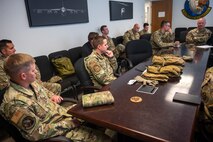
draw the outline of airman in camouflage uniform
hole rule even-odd
[[[113,52],[109,50],[107,50],[108,46],[107,41],[104,37],[100,36],[99,36],[95,38],[93,42],[94,46],[94,50],[93,51],[89,56],[84,59],[85,67],[89,74],[92,81],[93,81],[94,85],[101,88],[101,87],[110,83],[117,78],[114,75],[115,70],[116,72],[117,67],[117,63],[116,59],[113,55]]]
[[[139,32],[140,36],[144,35],[145,34],[149,34],[148,30],[149,28],[149,24],[148,23],[144,23],[143,25],[143,29]]]
[[[0,58],[0,90],[2,90],[7,87],[8,87],[10,83],[9,81],[9,79],[10,81],[9,76],[7,76],[4,70],[3,66],[5,59],[9,56],[13,54],[15,54],[16,50],[15,51],[14,45],[11,40],[8,40],[4,39],[0,41],[0,49],[1,53]],[[37,78],[41,84],[45,86],[48,90],[52,91],[54,94],[59,95],[60,95],[61,91],[61,85],[57,83],[43,82],[41,81],[41,77],[40,72],[37,66]]]
[[[117,58],[124,52],[125,48],[126,47],[122,44],[118,44],[116,47],[111,37],[108,36],[109,32],[108,27],[106,25],[102,25],[100,29],[102,33],[102,37],[103,36],[107,39],[107,43],[109,47],[108,50],[111,50],[116,58]]]
[[[211,36],[212,32],[209,29],[205,28],[206,21],[205,18],[200,18],[199,20],[198,18],[197,24],[197,28],[194,29],[188,32],[186,38],[186,43],[190,44],[201,45],[206,44],[208,40]]]
[[[123,44],[126,45],[129,41],[133,40],[137,40],[141,38],[140,37],[139,31],[140,27],[139,24],[135,24],[133,28],[133,29],[126,31],[123,37]]]
[[[71,115],[67,114],[67,109],[61,106],[54,102],[50,99],[54,94],[46,89],[41,84],[36,81],[36,77],[35,60],[29,55],[20,53],[11,55],[7,60],[5,65],[5,69],[7,73],[11,78],[12,82],[9,88],[4,95],[4,98],[0,108],[1,115],[12,124],[17,127],[20,132],[22,136],[31,141],[36,141],[49,138],[60,135],[63,135],[72,140],[78,142],[76,141],[89,142],[87,141],[96,142],[106,142],[110,141],[109,137],[100,132],[94,130],[90,128],[83,126],[78,119],[72,117]],[[12,63],[16,60],[16,64]]]
[[[212,67],[210,68],[206,71],[206,72],[204,80],[202,84],[202,99],[204,103],[204,107],[206,115],[213,120],[213,67]]]
[[[172,33],[172,31],[170,27],[170,23],[167,21],[162,21],[161,24],[161,28],[153,33],[150,40],[151,44],[152,44],[153,54],[158,54],[171,53],[173,51],[173,47],[179,45],[179,41],[174,42],[174,33]]]

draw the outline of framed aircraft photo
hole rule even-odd
[[[110,13],[110,19],[111,21],[116,20],[131,19],[133,18],[133,3],[127,2],[111,1],[109,1]]]
[[[28,17],[29,25],[30,27],[41,26],[55,25],[68,24],[81,23],[85,23],[89,22],[88,15],[88,13],[87,0],[25,0],[25,3]]]

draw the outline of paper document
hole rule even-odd
[[[204,49],[208,48],[212,48],[213,46],[211,45],[202,45],[200,46],[195,46],[198,48],[204,48]]]

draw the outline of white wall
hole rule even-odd
[[[46,55],[54,51],[58,51],[64,49],[69,49],[74,47],[83,45],[87,40],[87,36],[89,32],[94,31],[99,32],[99,27],[104,24],[108,25],[110,32],[110,37],[115,37],[123,34],[124,32],[132,27],[134,23],[138,23],[141,25],[143,24],[144,14],[144,0],[116,0],[119,1],[133,2],[133,19],[128,20],[110,21],[109,18],[109,0],[87,0],[88,5],[89,17],[89,23],[74,24],[53,26],[37,27],[30,28],[28,22],[26,10],[24,0],[0,0],[0,39],[7,38],[5,39],[10,39],[14,42],[17,52],[23,52],[33,55],[31,56]]]
[[[197,20],[192,20],[187,18],[183,15],[181,11],[184,7],[185,0],[173,0],[173,13],[172,18],[173,20],[172,24],[172,28],[175,29],[177,27],[195,27],[197,26],[196,21]],[[213,26],[213,9],[212,9],[208,15],[207,14],[206,19],[207,23],[206,26]],[[210,4],[210,8],[211,7],[213,8],[213,0],[209,0]]]

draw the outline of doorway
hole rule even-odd
[[[150,32],[153,32],[159,29],[160,28],[160,24],[162,20],[165,20],[170,21],[170,22],[172,26],[172,8],[173,0],[146,0],[145,3],[145,17],[144,22],[148,22],[150,25]]]

